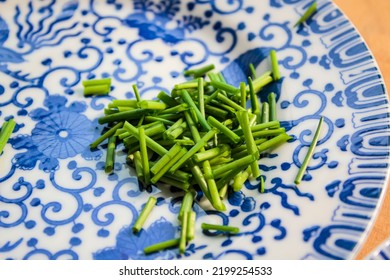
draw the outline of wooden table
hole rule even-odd
[[[357,28],[363,37],[374,56],[378,64],[385,81],[389,93],[390,91],[390,53],[389,49],[390,45],[390,0],[334,0],[334,2],[352,22]],[[369,236],[358,254],[357,259],[362,259],[385,240],[390,237],[390,185],[385,195],[385,199],[382,205],[381,209]]]

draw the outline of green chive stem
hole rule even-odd
[[[122,121],[139,119],[148,111],[145,109],[133,109],[135,110],[121,112],[115,113],[105,116],[102,117],[98,119],[99,124],[112,123],[110,122]]]
[[[82,81],[82,85],[85,87],[87,87],[99,85],[111,85],[111,78],[101,78],[103,79],[98,79],[84,80]]]
[[[138,85],[134,84],[132,86],[137,102],[140,102],[141,101],[141,97],[137,86]]]
[[[181,92],[181,96],[183,100],[183,101],[189,105],[189,107],[193,109],[198,119],[200,124],[205,130],[210,131],[211,129],[210,125],[207,122],[205,118],[202,114],[198,108],[195,104],[188,92],[189,91],[184,90]]]
[[[110,90],[110,86],[109,85],[101,84],[102,85],[98,84],[100,85],[96,85],[85,87],[83,92],[84,96],[99,95],[104,95],[108,94]]]
[[[276,121],[277,119],[276,102],[276,97],[275,93],[271,92],[272,93],[268,94],[269,112],[269,121]]]
[[[158,243],[145,247],[143,251],[144,251],[145,254],[150,254],[170,248],[178,246],[180,242],[180,238],[176,238],[178,239],[173,239],[165,241]]]
[[[196,69],[191,69],[184,71],[184,76],[192,76],[195,78],[201,77],[208,73],[206,72],[212,71],[215,67],[215,65],[214,64],[210,64]]]
[[[144,206],[141,212],[132,228],[132,229],[134,233],[138,233],[142,228],[142,227],[150,214],[152,210],[156,204],[157,200],[154,196],[149,196],[148,200]]]
[[[235,144],[239,143],[241,140],[241,138],[231,130],[223,124],[218,121],[218,120],[211,116],[210,115],[207,119],[208,122],[211,126],[216,128],[217,129],[233,142]]]
[[[246,85],[245,82],[241,82],[240,85],[240,94],[241,100],[240,98],[241,103],[240,104],[242,108],[246,109],[247,97],[246,89]]]
[[[294,183],[298,185],[301,181],[306,170],[310,160],[313,154],[314,150],[316,146],[320,135],[321,129],[323,123],[324,117],[321,116],[321,117],[318,124],[312,141],[310,145],[304,160],[301,165],[294,181]]]
[[[237,227],[223,225],[219,225],[206,223],[202,223],[201,226],[202,229],[205,230],[213,230],[230,233],[231,234],[238,234],[239,232],[239,228]]]
[[[3,123],[0,134],[0,156],[11,135],[16,125],[16,122],[13,120],[15,119],[9,119],[9,120]]]
[[[205,106],[204,95],[204,81],[202,77],[201,77],[199,78],[198,79],[198,102],[199,110],[203,116],[204,118],[205,116],[205,111],[204,104]]]
[[[313,2],[308,8],[298,21],[294,24],[294,28],[295,27],[303,23],[309,19],[317,10],[317,1],[313,1]]]
[[[188,215],[187,224],[188,222],[187,229],[187,235],[186,237],[188,241],[193,240],[195,236],[195,228],[196,216],[196,212],[194,211],[190,211],[186,214]]]
[[[281,76],[278,63],[277,54],[276,56],[276,52],[274,49],[270,51],[270,55],[272,68],[272,73],[273,79],[274,81],[278,81],[281,77]]]
[[[106,157],[105,168],[105,172],[108,174],[112,172],[114,168],[115,159],[115,155],[116,143],[117,137],[114,135],[113,135],[109,137],[107,150]]]
[[[144,181],[146,185],[149,185],[150,181],[150,171],[148,154],[146,140],[145,128],[144,127],[140,127],[138,128],[139,134],[139,140],[141,156],[142,163],[143,165]]]

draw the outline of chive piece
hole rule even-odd
[[[238,174],[234,177],[234,181],[232,187],[234,192],[236,192],[242,189],[242,187],[245,182],[249,177],[251,172],[251,168],[249,166],[248,168]],[[261,175],[260,177],[262,177]]]
[[[166,134],[166,138],[169,139],[173,140],[177,138],[186,130],[187,125],[188,124],[184,123],[182,124],[178,127]]]
[[[142,227],[153,208],[156,204],[157,200],[154,196],[149,196],[148,200],[146,203],[132,228],[132,229],[134,233],[138,233],[142,228]]]
[[[105,84],[98,84],[100,85],[96,85],[85,87],[83,92],[84,96],[99,95],[104,95],[108,94],[110,90],[110,86]]]
[[[240,104],[242,108],[246,109],[246,107],[247,99],[246,101],[247,95],[246,90],[246,86],[244,82],[241,82],[240,85],[240,91],[241,103]]]
[[[109,137],[107,150],[106,157],[105,168],[105,172],[108,174],[112,172],[114,167],[115,157],[116,142],[117,138],[115,135]]]
[[[138,128],[139,134],[139,139],[141,158],[143,166],[144,180],[144,181],[146,185],[149,185],[150,181],[150,171],[148,155],[146,141],[145,127],[140,127]]]
[[[271,50],[270,53],[271,62],[272,68],[272,73],[273,79],[274,81],[278,81],[281,77],[280,71],[279,69],[278,62],[275,50]]]
[[[214,88],[222,90],[232,94],[236,94],[239,93],[239,89],[227,83],[226,83],[219,81],[213,80],[215,81],[211,81],[211,84]]]
[[[113,107],[121,107],[119,106],[126,107],[131,107],[136,108],[137,106],[137,101],[135,100],[119,100],[115,99],[109,104],[109,108],[111,103],[112,108]]]
[[[143,251],[144,251],[145,254],[149,254],[164,250],[170,248],[178,246],[180,242],[180,238],[176,238],[178,239],[173,239],[165,241],[158,243],[145,247]]]
[[[149,137],[147,136],[145,136],[147,146],[161,156],[162,156],[168,152],[168,150],[167,150],[155,141]],[[133,135],[139,140],[139,134],[138,129],[126,121],[123,126],[125,128]]]
[[[204,76],[207,72],[211,71],[215,68],[214,64],[210,64],[196,69],[191,69],[184,71],[184,76],[194,76],[194,78],[196,78]]]
[[[123,122],[120,122],[111,128],[106,132],[98,138],[92,143],[91,142],[90,147],[91,149],[95,148],[106,139],[110,137],[115,134],[116,131],[123,126]]]
[[[212,159],[218,156],[223,153],[229,149],[230,149],[228,145],[224,144],[221,145],[216,147],[205,151],[196,153],[193,157],[193,160],[198,163],[203,161]]]
[[[271,121],[258,124],[251,126],[251,130],[253,134],[254,133],[258,131],[264,130],[268,128],[279,128],[280,126],[280,122],[276,120],[275,121]],[[240,129],[233,130],[237,135],[242,136],[243,134],[241,127]]]
[[[181,146],[177,144],[174,145],[174,146],[157,161],[151,169],[150,171],[154,174],[158,173],[164,166],[168,164],[168,162],[172,160],[177,153],[181,150]]]
[[[259,189],[260,193],[264,193],[265,191],[265,185],[263,176],[260,176],[260,180]]]
[[[165,118],[150,116],[145,116],[144,120],[147,122],[154,122],[158,121],[163,123],[167,125],[173,125],[174,123],[173,121],[165,119]]]
[[[218,89],[216,90],[210,95],[206,97],[205,95],[205,105],[206,105],[215,99],[216,99],[217,96],[221,91]]]
[[[121,121],[138,119],[142,117],[147,111],[146,109],[133,109],[135,110],[121,112],[112,114],[102,117],[98,119],[99,124],[103,124],[112,122]]]
[[[15,119],[9,119],[9,120],[3,123],[0,134],[0,156],[11,135],[16,125],[16,122],[13,120]]]
[[[209,192],[210,197],[209,199],[214,208],[219,211],[225,211],[226,207],[221,200],[219,195],[218,188],[215,181],[213,171],[211,168],[209,161],[208,162],[207,160],[203,162],[203,167]]]
[[[228,188],[228,184],[226,184],[220,188],[219,191],[219,196],[221,200],[224,199],[224,198],[226,195]]]
[[[291,137],[287,134],[286,133],[282,133],[275,137],[270,139],[259,145],[257,147],[260,153],[271,148],[274,148],[279,145],[291,139]]]
[[[251,63],[249,64],[249,68],[252,78],[252,79],[256,79],[256,70],[253,64]]]
[[[273,129],[263,130],[252,133],[253,138],[266,137],[273,136],[281,134],[285,132],[285,128],[283,127],[281,128]]]
[[[188,223],[188,217],[187,213],[184,213],[182,218],[181,225],[180,239],[179,246],[179,253],[182,254],[185,252],[186,247],[187,243],[187,239]]]
[[[179,181],[166,176],[164,176],[159,179],[160,183],[161,182],[169,185],[180,189],[184,191],[188,191],[189,187],[190,187],[190,183],[188,182],[181,182]]]
[[[136,151],[134,154],[134,164],[137,177],[138,178],[144,178],[144,174],[142,162],[141,155],[140,151]]]
[[[161,114],[175,114],[179,113],[188,109],[188,105],[185,103],[180,104],[175,106],[171,106],[171,107],[166,109],[161,112]]]
[[[220,93],[217,95],[217,99],[222,102],[238,111],[243,110],[245,109],[238,104],[231,100],[227,97]]]
[[[183,221],[183,217],[187,212],[191,211],[192,207],[195,197],[196,194],[195,191],[190,191],[185,194],[182,200],[182,203],[179,211],[178,218],[179,221]]]
[[[157,98],[170,107],[173,107],[179,105],[179,103],[173,98],[163,91],[160,91],[158,95],[157,94]]]
[[[267,72],[268,75],[266,76],[263,75],[259,77],[254,80],[253,79],[253,84],[254,92],[257,93],[265,86],[272,82],[273,80],[272,76],[271,75],[272,72]]]
[[[312,141],[310,145],[306,155],[303,161],[294,181],[294,183],[298,185],[301,181],[306,170],[310,160],[313,154],[314,150],[316,146],[320,135],[321,129],[323,122],[324,117],[321,116],[316,130]]]
[[[249,165],[249,164],[244,167],[240,168],[238,168],[234,169],[226,173],[217,181],[217,185],[218,189],[220,189],[224,187],[224,185],[228,184],[232,179],[240,173],[241,173],[243,169]]]
[[[167,105],[164,103],[163,103],[156,101],[147,100],[143,100],[138,102],[139,107],[143,109],[158,110],[162,110],[166,109]]]
[[[231,130],[214,118],[215,117],[209,116],[207,119],[208,122],[211,126],[216,128],[217,129],[227,137],[235,144],[239,143],[241,140],[241,138]]]
[[[172,167],[170,171],[173,172],[180,168],[185,162],[189,159],[198,151],[206,145],[207,143],[217,132],[215,129],[211,129],[210,131],[206,133],[206,135],[201,138],[182,158]]]
[[[82,85],[85,87],[100,85],[111,85],[111,78],[103,78],[101,79],[96,79],[86,80],[82,81]]]
[[[259,123],[260,121],[260,106],[259,101],[255,92],[254,89],[253,81],[252,81],[251,77],[248,77],[248,81],[250,97],[252,110],[252,113],[256,115],[257,122]]]
[[[267,102],[263,102],[262,105],[261,122],[262,123],[268,123],[270,121],[269,118],[270,114],[269,113],[269,104]]]
[[[181,125],[182,125],[184,121],[183,118],[181,118],[178,120],[163,133],[164,137],[165,138],[166,138],[168,134],[177,128]]]
[[[213,170],[214,177],[216,178],[220,178],[224,173],[234,169],[239,169],[250,164],[254,162],[256,162],[256,166],[257,164],[257,157],[254,157],[256,156],[250,154],[240,159],[238,159],[236,160],[226,164]]]
[[[202,223],[201,226],[202,229],[205,230],[215,230],[225,232],[232,234],[238,234],[239,232],[239,228],[237,227],[222,225],[210,224],[206,223]]]
[[[141,97],[137,86],[138,85],[134,84],[132,86],[137,102],[140,102],[141,101]]]
[[[177,84],[174,86],[174,90],[178,90],[191,89],[196,89],[198,87],[198,83],[196,81],[192,81],[190,82],[186,82],[179,84]]]
[[[269,121],[273,121],[277,120],[276,105],[276,96],[274,92],[270,92],[272,93],[268,94],[269,112]]]
[[[303,23],[309,19],[317,10],[317,1],[313,1],[313,2],[305,12],[302,16],[294,25],[294,27],[295,27]]]
[[[204,98],[204,81],[202,77],[198,78],[198,103],[199,109],[204,118],[205,117]]]
[[[213,116],[222,120],[227,118],[228,114],[228,112],[224,110],[217,107],[216,107],[209,105],[205,105],[205,112],[209,115]]]
[[[205,118],[195,104],[188,92],[189,91],[184,90],[181,92],[181,96],[183,100],[183,101],[189,105],[189,107],[193,109],[198,119],[200,124],[205,130],[210,131],[211,129],[210,125],[207,122]]]
[[[186,214],[188,215],[187,221],[188,225],[187,226],[187,235],[186,237],[188,241],[193,240],[195,236],[195,228],[196,216],[196,212],[194,211],[190,211]]]
[[[161,177],[167,173],[170,168],[182,157],[187,153],[187,149],[183,148],[181,148],[181,149],[168,163],[164,166],[152,177],[151,182],[155,184]]]
[[[253,177],[256,178],[261,175],[260,174],[260,170],[257,161],[259,157],[259,153],[253,137],[252,132],[249,125],[249,116],[247,111],[241,111],[237,112],[237,117],[243,131],[244,137],[244,138],[246,142],[247,149],[249,154],[253,155],[255,158],[255,162],[254,160],[251,164],[251,172]]]
[[[209,201],[211,200],[209,192],[209,190],[206,179],[204,176],[202,171],[198,165],[194,164],[191,163],[191,172],[196,182],[199,186],[204,195],[206,196]]]

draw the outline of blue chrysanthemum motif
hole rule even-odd
[[[36,127],[32,130],[31,135],[20,135],[10,141],[14,148],[18,150],[26,149],[25,152],[16,154],[14,158],[15,165],[20,168],[25,170],[29,170],[34,168],[39,161],[39,169],[46,171],[51,171],[56,169],[59,163],[58,159],[64,159],[73,157],[81,153],[85,159],[98,158],[102,155],[100,151],[90,151],[89,145],[96,136],[92,123],[85,115],[80,113],[86,110],[86,105],[80,102],[75,102],[66,107],[67,100],[65,97],[57,95],[47,96],[44,104],[47,109],[39,108],[31,111],[30,115],[33,120],[37,121]]]

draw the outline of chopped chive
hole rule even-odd
[[[280,80],[281,76],[280,72],[277,58],[275,50],[271,50],[270,53],[271,62],[272,68],[272,74],[274,81]]]
[[[276,107],[276,97],[275,93],[271,92],[272,93],[268,94],[269,112],[269,121],[273,121],[277,120]]]
[[[188,225],[187,226],[187,235],[186,237],[188,241],[193,240],[195,236],[195,228],[196,216],[196,212],[194,211],[190,211],[186,214],[188,215],[187,221]]]
[[[257,93],[265,86],[272,82],[273,80],[272,76],[271,75],[271,71],[270,74],[268,76],[264,76],[264,75],[259,77],[254,80],[253,79],[253,84],[254,92]]]
[[[177,138],[186,130],[187,125],[188,124],[184,123],[182,124],[178,127],[166,134],[166,138],[169,139],[173,140]]]
[[[181,96],[184,102],[186,102],[189,106],[189,107],[193,109],[198,119],[200,124],[205,130],[210,131],[211,129],[210,125],[207,122],[205,118],[195,104],[188,92],[189,91],[184,90],[181,92]]]
[[[261,122],[262,123],[268,123],[270,121],[269,118],[270,114],[269,113],[269,106],[268,102],[263,102],[262,105]]]
[[[154,122],[158,121],[163,123],[167,125],[173,125],[174,123],[173,121],[165,119],[166,118],[151,116],[145,116],[144,118],[145,122]]]
[[[179,105],[179,103],[173,98],[163,91],[162,92],[161,90],[157,96],[158,100],[159,99],[167,105],[167,106],[172,107]]]
[[[213,170],[214,177],[216,178],[220,178],[225,172],[235,169],[239,169],[247,165],[257,161],[257,157],[254,157],[256,156],[250,154],[240,159],[238,159]]]
[[[144,251],[145,254],[149,254],[164,250],[169,248],[176,247],[178,246],[180,242],[180,238],[176,238],[178,239],[173,239],[165,241],[158,243],[145,247],[143,251]]]
[[[150,170],[153,174],[157,174],[164,166],[168,164],[169,161],[173,159],[176,154],[181,150],[181,146],[177,144],[175,144],[172,148],[159,159]]]
[[[240,111],[238,110],[242,110],[246,109],[242,107],[238,104],[231,100],[227,97],[220,93],[217,95],[217,99],[222,102],[231,107],[235,110]]]
[[[228,188],[228,184],[226,184],[220,188],[219,191],[219,196],[221,200],[224,199],[224,198],[226,195]]]
[[[156,101],[147,100],[143,100],[138,102],[139,107],[143,109],[159,110],[163,110],[166,109],[167,105],[164,103],[163,103]]]
[[[211,95],[205,96],[205,105],[206,105],[217,98],[217,96],[221,91],[218,89],[214,91]]]
[[[258,124],[251,126],[251,130],[253,134],[254,133],[258,131],[264,130],[268,128],[279,128],[280,126],[280,122],[276,120],[275,121],[271,121]],[[232,131],[236,133],[236,134],[240,136],[243,135],[242,128],[238,129]]]
[[[238,174],[234,177],[234,181],[232,187],[234,192],[240,191],[245,182],[249,177],[251,173],[251,168],[249,167],[243,171]],[[260,177],[262,177],[261,175]]]
[[[240,142],[241,140],[241,138],[231,130],[227,127],[218,121],[218,120],[211,116],[210,115],[207,119],[208,122],[211,126],[216,128],[217,129],[227,137],[234,143],[236,144]]]
[[[141,97],[137,86],[138,85],[134,84],[132,86],[137,102],[140,102],[141,101]]]
[[[13,120],[15,119],[9,119],[9,120],[3,123],[0,134],[0,156],[11,135],[16,125],[16,122]]]
[[[252,79],[256,79],[256,70],[253,64],[251,63],[249,64],[249,68],[252,78]]]
[[[249,116],[247,111],[241,111],[237,112],[237,117],[243,131],[244,137],[246,144],[249,155],[250,154],[254,156],[256,160],[251,163],[251,168],[253,177],[256,178],[261,175],[260,174],[260,170],[257,161],[259,157],[259,153],[252,134],[249,123]]]
[[[140,178],[144,178],[144,174],[142,162],[141,155],[140,151],[136,151],[134,154],[134,165],[137,177]]]
[[[98,84],[100,85],[96,85],[85,87],[83,92],[84,96],[99,95],[104,95],[108,94],[110,90],[110,86],[105,84]]]
[[[173,172],[180,168],[185,162],[189,159],[198,151],[205,146],[210,139],[215,135],[217,131],[215,129],[211,129],[207,134],[200,139],[187,153],[172,167],[170,171]]]
[[[190,82],[185,82],[180,84],[176,84],[174,87],[175,90],[192,89],[194,89],[198,88],[198,82],[196,81],[192,81]]]
[[[219,225],[206,223],[202,223],[201,226],[202,229],[205,230],[213,230],[230,233],[231,234],[238,234],[239,232],[239,228],[237,227],[223,225]]]
[[[156,204],[157,200],[154,196],[149,196],[148,200],[146,203],[132,228],[132,229],[134,233],[138,233],[142,228],[143,225],[150,214],[153,208]]]
[[[194,76],[194,78],[197,78],[203,76],[208,72],[213,70],[215,68],[214,64],[210,64],[196,69],[191,69],[184,71],[184,76]]]
[[[226,111],[217,107],[216,107],[209,105],[205,105],[205,112],[209,115],[213,116],[222,120],[227,118],[227,117],[229,113]]]
[[[245,82],[241,82],[240,85],[240,91],[241,101],[240,99],[241,103],[240,104],[242,108],[246,109],[247,98],[246,87]]]
[[[138,128],[139,134],[139,140],[141,156],[142,163],[143,167],[144,179],[145,184],[148,185],[150,182],[150,171],[148,154],[147,150],[146,139],[145,129],[144,127],[140,127]]]
[[[171,107],[162,111],[161,114],[175,114],[179,113],[188,109],[188,105],[185,103],[184,103],[174,106]]]
[[[182,200],[182,203],[179,212],[178,219],[179,221],[183,221],[183,217],[187,212],[191,211],[192,207],[196,194],[194,191],[188,191],[184,196]]]
[[[204,118],[205,117],[204,98],[204,81],[202,77],[198,78],[198,103],[199,109]]]
[[[317,10],[317,1],[313,1],[313,2],[308,8],[298,21],[294,24],[294,28],[295,27],[303,23],[309,19]]]
[[[229,84],[219,81],[213,80],[215,81],[211,81],[211,84],[214,88],[222,90],[232,94],[236,94],[239,93],[239,89]]]
[[[257,121],[259,124],[260,120],[260,106],[258,98],[254,90],[254,86],[251,77],[248,77],[248,81],[250,97],[252,110],[252,113],[256,115]]]
[[[265,191],[265,185],[263,176],[260,176],[260,180],[259,189],[260,193],[264,193]]]
[[[112,107],[116,107],[120,106],[127,107],[131,107],[136,108],[138,105],[136,100],[119,100],[115,99],[110,103]]]
[[[167,176],[163,176],[158,180],[161,182],[169,185],[180,189],[184,191],[188,191],[189,187],[190,187],[190,183],[188,182],[182,182],[171,178]]]
[[[187,153],[187,149],[183,148],[181,148],[181,150],[165,165],[152,177],[151,182],[155,184],[156,183],[157,183],[160,178],[165,175],[172,166],[182,157]]]
[[[99,124],[103,124],[108,123],[119,121],[133,120],[141,118],[147,111],[146,109],[133,109],[135,110],[120,112],[116,113],[105,116],[98,119]]]
[[[275,137],[270,139],[259,145],[257,147],[259,151],[259,152],[263,152],[271,148],[273,148],[281,144],[286,142],[292,138],[288,135],[289,134],[283,133]]]
[[[111,128],[106,132],[98,138],[92,143],[90,144],[90,148],[95,148],[106,139],[107,139],[113,135],[114,135],[117,130],[121,127],[123,126],[123,122],[120,122]]]
[[[103,79],[98,79],[84,80],[82,81],[82,85],[85,87],[100,85],[111,85],[111,78],[101,78]]]
[[[185,251],[187,244],[187,240],[188,222],[188,217],[187,212],[183,214],[181,224],[180,240],[179,245],[179,253],[183,254]]]
[[[109,174],[110,173],[112,172],[114,168],[115,156],[116,143],[117,137],[114,135],[113,135],[109,137],[107,150],[106,157],[105,168],[105,172]]]
[[[149,137],[147,136],[145,136],[147,146],[158,154],[162,156],[168,152],[165,148],[160,145],[155,141]],[[133,135],[139,140],[139,134],[138,129],[126,121],[123,127],[125,128]]]
[[[253,138],[266,137],[273,136],[281,134],[285,132],[285,128],[283,127],[281,128],[272,129],[257,131],[252,133]]]
[[[201,162],[202,162],[205,160],[209,160],[216,157],[221,154],[230,149],[228,145],[223,144],[214,148],[201,152],[196,153],[193,157],[193,160],[198,163]]]
[[[310,160],[313,154],[314,150],[316,146],[320,135],[321,129],[323,122],[324,117],[321,116],[321,117],[318,124],[312,141],[310,145],[306,155],[303,162],[302,163],[300,168],[299,169],[298,173],[295,178],[294,183],[298,185],[301,181],[306,170]]]

